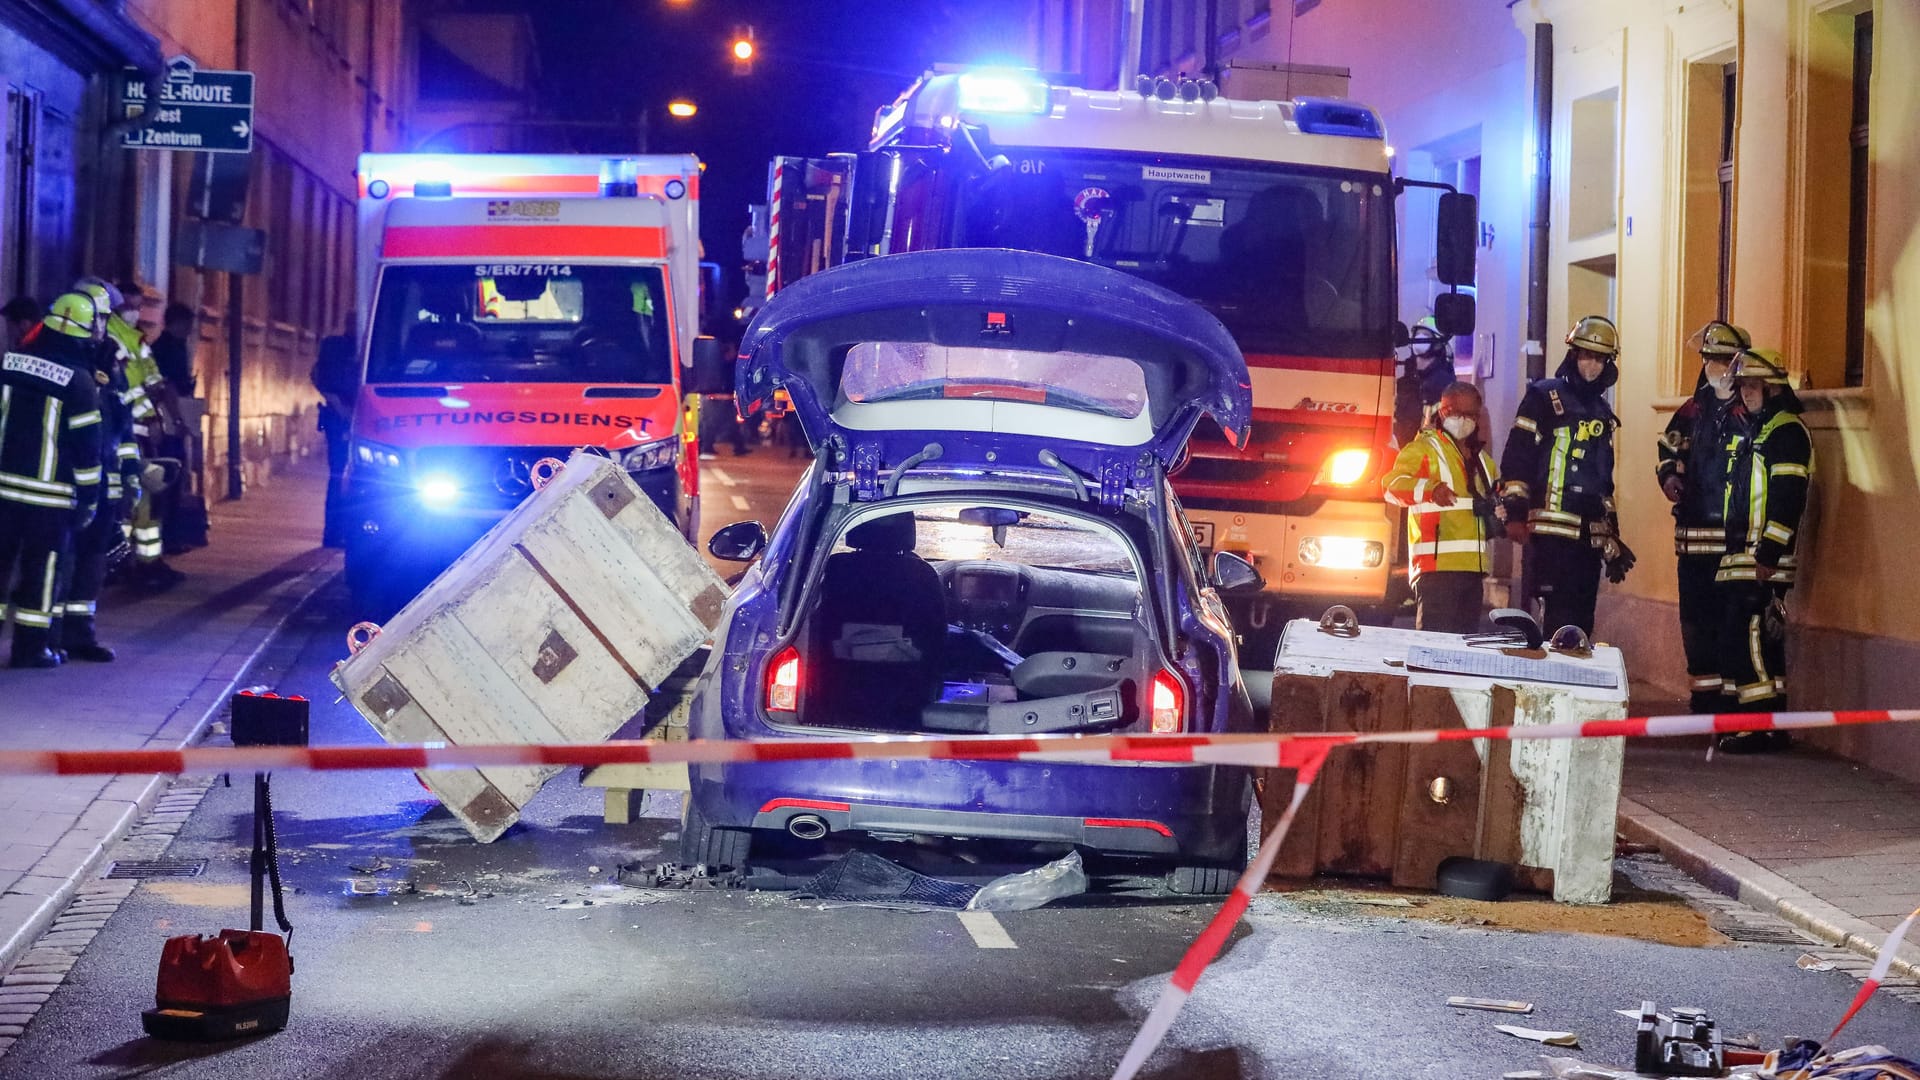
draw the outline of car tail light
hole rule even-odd
[[[1350,486],[1367,479],[1373,455],[1369,449],[1349,448],[1333,452],[1325,460],[1316,479],[1317,484],[1340,486]]]
[[[765,708],[771,712],[796,712],[800,685],[801,663],[796,647],[788,646],[775,655],[767,670],[765,697]]]
[[[1150,687],[1150,706],[1151,730],[1155,733],[1177,733],[1183,729],[1184,709],[1184,690],[1177,678],[1169,670],[1163,669],[1153,677]]]

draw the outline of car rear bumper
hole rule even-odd
[[[845,830],[902,835],[1066,843],[1105,853],[1228,862],[1244,851],[1251,783],[1245,770],[1211,766],[1113,765],[1065,765],[1039,762],[839,761],[696,767],[693,774],[693,796],[714,825],[784,830],[795,816],[814,815],[835,832]]]

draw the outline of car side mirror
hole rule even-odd
[[[715,337],[703,335],[694,339],[691,364],[683,365],[681,373],[681,391],[690,394],[725,394],[734,391],[729,375],[727,349]]]
[[[1441,283],[1450,286],[1472,286],[1475,281],[1475,264],[1479,233],[1476,196],[1447,191],[1438,200],[1436,231],[1436,276]]]
[[[1406,348],[1411,342],[1411,334],[1405,322],[1395,321],[1393,328],[1392,344],[1394,349]]]
[[[709,540],[708,550],[714,557],[730,561],[747,562],[757,557],[767,548],[768,538],[766,530],[758,521],[748,520],[729,524],[717,530]]]
[[[1224,596],[1258,591],[1264,587],[1264,578],[1248,559],[1234,552],[1222,550],[1214,553],[1212,557],[1212,576],[1215,587]]]
[[[1444,293],[1435,297],[1433,303],[1433,316],[1435,324],[1443,334],[1450,337],[1472,334],[1476,320],[1476,308],[1474,296],[1464,293]]]

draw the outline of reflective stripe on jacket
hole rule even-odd
[[[1769,583],[1782,586],[1793,584],[1797,564],[1794,553],[1814,467],[1813,449],[1809,433],[1796,412],[1783,409],[1765,417],[1751,439],[1731,444],[1729,451],[1728,484],[1725,497],[1725,518],[1728,546],[1715,578],[1720,581],[1754,581],[1759,564],[1775,568]]]
[[[1471,476],[1460,445],[1444,432],[1429,427],[1420,431],[1400,452],[1383,481],[1384,499],[1390,504],[1408,509],[1409,575],[1414,582],[1427,571],[1459,571],[1485,573],[1488,569],[1486,522],[1474,509],[1475,497],[1491,499],[1494,471],[1491,456],[1483,449],[1473,456]],[[1443,507],[1429,499],[1432,490],[1443,482],[1456,498],[1451,506]]]

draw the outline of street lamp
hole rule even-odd
[[[752,74],[754,57],[756,50],[752,26],[736,26],[731,40],[730,49],[733,60],[732,70],[735,76],[746,76]]]
[[[697,112],[697,107],[695,103],[682,99],[677,99],[670,102],[667,106],[668,113],[675,118],[684,119],[693,117]]]

